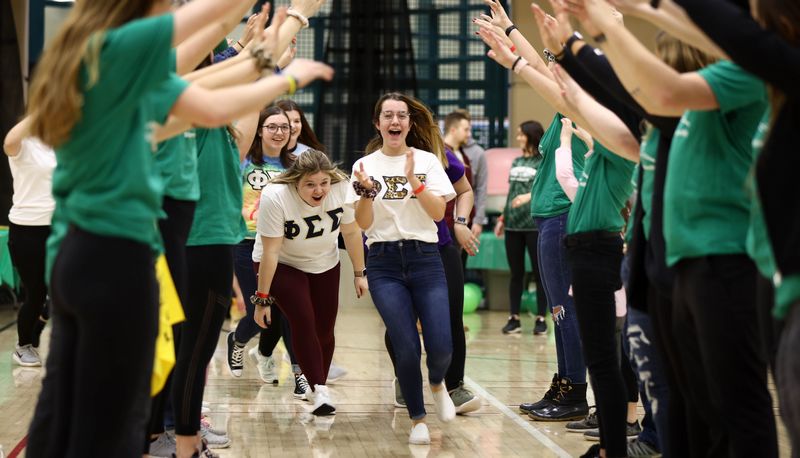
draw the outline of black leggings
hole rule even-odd
[[[597,231],[568,235],[566,241],[569,262],[572,272],[573,293],[584,357],[595,395],[600,428],[600,447],[606,449],[608,458],[627,456],[626,427],[626,390],[618,357],[619,337],[615,335],[616,322],[615,309],[615,291],[621,288],[620,269],[623,255],[621,238],[618,234]]]
[[[525,269],[525,257],[526,249],[531,262],[533,278],[536,286],[537,300],[537,316],[545,316],[547,309],[547,301],[538,266],[538,231],[505,231],[504,238],[507,258],[510,269],[511,277],[509,284],[509,293],[510,315],[516,315],[520,314],[521,297],[524,289]]]
[[[150,246],[126,239],[96,235],[73,227],[62,241],[53,269],[51,284],[53,323],[45,376],[29,433],[26,457],[85,457],[92,456],[141,457],[141,440],[146,429],[150,405],[151,378],[158,321],[157,292],[153,255]]]
[[[447,283],[449,303],[451,330],[453,342],[452,360],[445,377],[445,382],[448,389],[454,389],[463,381],[465,369],[466,347],[466,338],[463,323],[464,277],[461,262],[460,250],[455,244],[451,243],[439,248],[441,258]],[[394,351],[387,332],[385,336],[385,343],[396,374],[396,367]]]
[[[11,259],[21,279],[25,292],[25,297],[19,310],[17,320],[18,344],[22,346],[31,344],[35,347],[39,346],[40,336],[47,318],[46,310],[47,288],[45,281],[45,268],[46,242],[50,232],[50,226],[26,226],[10,223],[8,243]]]
[[[166,214],[166,218],[159,220],[159,228],[164,246],[165,256],[176,291],[183,306],[188,303],[188,270],[186,258],[186,245],[192,224],[196,202],[179,200],[164,196],[162,207]],[[153,398],[152,403],[148,436],[145,442],[145,452],[149,451],[149,436],[164,433],[164,412],[167,402],[167,397],[171,394],[172,373],[170,373],[161,392]],[[180,325],[174,325],[173,330],[173,340],[177,351],[180,340]]]
[[[218,341],[221,327],[231,303],[233,270],[233,245],[187,246],[188,280],[188,300],[184,307],[186,319],[181,325],[181,336],[173,376],[172,387],[173,403],[175,414],[176,434],[183,436],[194,436],[199,430],[203,393],[206,379],[205,374],[206,368],[212,357]]]

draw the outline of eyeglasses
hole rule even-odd
[[[409,119],[409,114],[403,111],[399,112],[393,112],[385,111],[380,114],[381,119],[387,122],[390,122],[394,119],[395,115],[400,123]]]
[[[291,132],[291,126],[288,124],[283,124],[279,125],[275,124],[269,124],[261,126],[266,129],[268,133],[273,134],[280,130],[282,133],[287,134]]]

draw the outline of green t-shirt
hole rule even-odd
[[[649,239],[652,213],[652,202],[654,186],[655,172],[655,163],[657,155],[660,138],[660,130],[652,126],[643,139],[641,144],[640,153],[640,163],[639,167],[642,174],[642,187],[639,200],[636,205],[642,205],[643,215],[642,223],[645,239]]]
[[[564,115],[557,113],[540,141],[539,150],[542,156],[542,161],[538,169],[531,188],[531,213],[533,217],[552,217],[560,215],[569,211],[571,202],[564,192],[556,177],[555,164],[555,150],[560,147],[561,119]],[[584,156],[589,148],[576,136],[572,136],[572,147],[573,169],[576,177],[580,176],[584,165]]]
[[[536,230],[535,224],[528,206],[521,206],[516,208],[512,208],[511,203],[513,199],[519,195],[529,193],[537,171],[542,161],[542,155],[534,156],[521,156],[514,159],[509,172],[509,189],[505,206],[503,210],[505,230],[512,231],[529,231]]]
[[[237,146],[225,127],[209,129],[197,128],[198,174],[200,184],[200,197],[197,203],[187,246],[224,245],[235,245],[245,237],[246,227],[241,213],[242,203],[242,190],[238,151]]]
[[[697,72],[707,81],[719,104],[719,109],[708,111],[687,111],[682,117],[674,135],[671,147],[664,193],[664,233],[666,244],[667,264],[671,266],[684,258],[712,255],[746,253],[745,243],[750,217],[750,202],[746,182],[752,163],[751,141],[767,104],[766,88],[763,82],[729,61],[720,61]]]
[[[68,140],[56,150],[58,164],[53,175],[53,193],[56,203],[51,236],[48,241],[47,272],[48,277],[60,243],[70,224],[95,234],[123,238],[158,247],[159,239],[156,221],[161,214],[160,181],[153,172],[151,147],[147,139],[147,109],[142,103],[143,97],[169,76],[171,42],[173,30],[173,15],[163,15],[134,21],[91,38],[103,41],[98,63],[98,80],[89,87],[87,67],[81,65],[78,80],[82,96],[81,117],[74,127]]]
[[[613,153],[598,142],[595,141],[593,153],[586,159],[572,207],[569,212],[567,227],[567,234],[594,231],[620,232],[625,224],[621,212],[632,193],[632,175],[635,167],[634,163]]]
[[[197,175],[197,165],[196,132],[191,129],[185,132],[160,143],[155,156],[155,168],[163,183],[163,194],[174,199],[188,201],[197,201],[199,197],[199,181]],[[169,96],[178,81],[182,81],[178,75],[172,74],[169,81],[165,82],[148,95],[148,101],[157,109],[167,108],[165,118],[174,102],[166,106],[163,101],[173,99]],[[171,69],[174,73],[176,67],[176,53],[174,48],[170,54]],[[157,122],[163,124],[166,120]]]
[[[246,239],[255,239],[256,235],[257,218],[261,193],[268,181],[279,175],[284,169],[279,158],[265,157],[263,164],[254,164],[248,160],[243,164],[242,179],[242,191],[243,197],[242,214],[245,218],[247,229]]]

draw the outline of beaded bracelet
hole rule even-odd
[[[369,189],[365,188],[359,181],[353,181],[353,187],[357,195],[361,197],[365,197],[370,199],[374,199],[377,195],[378,192],[376,186]]]

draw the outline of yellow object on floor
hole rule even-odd
[[[156,275],[159,285],[160,294],[159,299],[159,331],[156,342],[154,363],[151,382],[151,396],[158,394],[162,389],[176,361],[172,326],[186,319],[178,296],[164,254],[158,258],[156,265]]]

